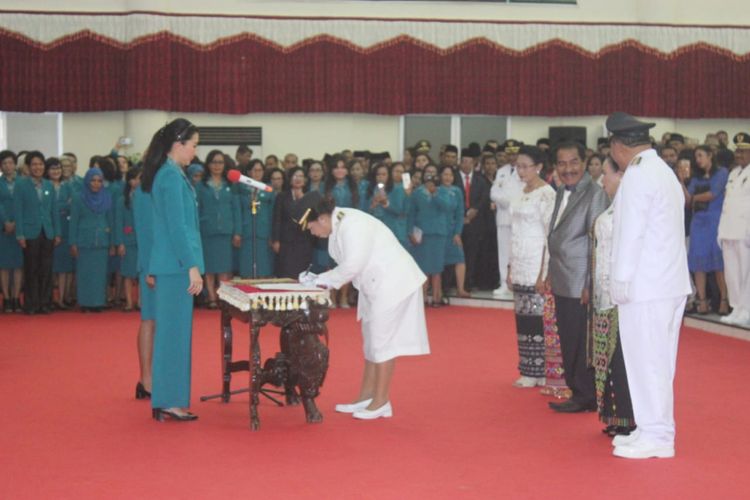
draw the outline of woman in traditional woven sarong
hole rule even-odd
[[[545,350],[543,317],[544,297],[536,291],[540,282],[549,224],[555,201],[555,192],[540,176],[545,161],[542,152],[536,147],[524,146],[519,150],[516,168],[520,179],[526,184],[521,196],[511,201],[511,243],[510,262],[507,273],[507,285],[514,293],[516,323],[518,340],[520,377],[513,383],[517,387],[527,388],[545,385]]]
[[[627,435],[634,429],[634,419],[622,349],[619,335],[617,306],[613,304],[610,298],[610,263],[612,251],[612,236],[614,207],[611,206],[597,218],[594,228],[593,279],[592,362],[595,369],[595,385],[599,418],[607,427],[602,431],[612,436],[620,434]],[[615,162],[608,157],[603,164],[603,188],[612,200],[615,195],[622,177],[622,173]]]

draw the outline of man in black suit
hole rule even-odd
[[[470,290],[477,282],[479,255],[482,248],[482,241],[485,236],[486,220],[489,213],[490,201],[490,182],[480,173],[475,171],[476,160],[471,149],[465,148],[462,152],[460,171],[457,181],[464,194],[464,226],[462,234],[462,239],[466,265],[466,278],[465,289]]]

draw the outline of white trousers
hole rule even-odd
[[[724,261],[724,270],[728,293],[728,299],[731,306],[736,309],[742,309],[750,311],[750,247],[746,246],[743,241],[735,240],[722,240],[722,249]]]
[[[498,261],[501,287],[506,288],[507,271],[509,263],[511,244],[511,225],[501,225],[497,227]]]
[[[673,386],[680,329],[686,301],[686,296],[619,305],[619,319],[620,335],[635,421],[641,433],[639,439],[660,446],[674,446],[675,429],[674,412],[674,395]]]

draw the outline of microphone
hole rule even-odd
[[[271,192],[273,191],[273,188],[269,185],[255,180],[247,176],[241,174],[239,170],[231,169],[227,174],[227,179],[233,183],[240,183],[262,191]]]

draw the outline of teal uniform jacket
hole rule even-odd
[[[76,245],[80,248],[100,248],[109,249],[114,243],[112,232],[114,225],[114,215],[112,209],[100,214],[96,214],[83,203],[82,197],[79,193],[74,199],[71,206],[71,212],[69,232],[69,241],[70,245]]]
[[[148,267],[149,273],[156,277],[155,297],[155,330],[153,357],[153,386],[151,403],[153,408],[186,407],[190,405],[193,298],[187,291],[190,285],[189,269],[196,267],[202,275],[204,266],[197,202],[195,191],[182,168],[168,157],[156,174],[151,191],[153,206],[153,240]]]
[[[369,206],[367,203],[367,194],[369,186],[369,181],[366,179],[361,179],[357,184],[360,202],[358,207],[353,208],[358,208],[364,211],[367,211]]]
[[[240,235],[240,229],[237,225],[238,217],[236,213],[237,206],[234,202],[235,195],[233,189],[226,180],[222,180],[220,188],[216,189],[210,180],[196,184],[200,224],[200,228],[205,266],[205,272],[209,274],[224,273],[229,273],[233,271],[233,256],[232,235]]]
[[[123,196],[124,181],[117,179],[112,182],[105,181],[105,187],[110,191],[113,207],[113,211]],[[116,254],[108,258],[108,268],[107,270],[108,274],[121,273],[121,264],[122,266],[121,258]]]
[[[133,194],[131,191],[130,200],[130,206],[125,206],[125,196],[123,195],[114,202],[115,214],[114,234],[113,238],[115,246],[125,245],[125,256],[122,257],[120,270],[122,275],[129,278],[135,278],[138,276],[137,261],[137,242],[133,211]]]
[[[463,229],[464,213],[464,201],[462,189],[454,185],[451,186],[440,186],[438,189],[438,194],[441,198],[445,199],[448,205],[448,209],[445,213],[448,236],[446,243],[445,262],[448,265],[466,262],[462,246],[454,244],[454,236],[460,237]]]
[[[75,261],[70,254],[69,229],[73,199],[77,194],[69,181],[62,183],[56,191],[56,197],[55,201],[59,223],[59,234],[61,241],[59,245],[55,247],[53,255],[53,273],[72,273],[75,269]]]
[[[107,272],[107,265],[110,247],[113,243],[112,231],[114,223],[114,216],[112,208],[103,213],[98,214],[89,209],[84,203],[80,193],[73,199],[71,211],[69,244],[78,246],[78,258],[76,266],[76,282],[78,303],[83,307],[103,307],[106,302]]]
[[[141,320],[146,321],[155,319],[155,291],[147,285],[145,280],[149,274],[149,262],[153,241],[153,208],[151,195],[143,192],[139,186],[133,193],[132,204],[133,220],[136,240],[137,262],[136,268],[139,275],[139,294],[141,310]]]
[[[14,211],[16,222],[16,236],[18,240],[25,239],[29,240],[38,238],[43,231],[47,239],[54,239],[58,234],[59,221],[57,215],[54,186],[46,179],[41,180],[41,197],[37,191],[36,186],[31,178],[17,178],[14,194]]]
[[[422,242],[413,248],[414,257],[424,274],[433,275],[442,272],[445,265],[445,257],[446,241],[448,237],[448,227],[446,215],[450,207],[445,197],[440,195],[439,189],[435,194],[430,194],[423,185],[412,193],[408,226],[409,234],[413,232],[415,226],[420,228],[422,232]]]
[[[365,202],[369,212],[384,223],[394,234],[401,243],[407,248],[408,245],[407,221],[409,209],[408,198],[403,186],[399,184],[394,186],[392,190],[387,194],[388,200],[388,206],[384,207],[380,204],[373,209],[371,207],[372,196]]]
[[[197,267],[202,274],[204,270],[203,254],[200,234],[198,210],[195,191],[181,168],[168,158],[165,163],[158,171],[153,184],[151,194],[153,206],[153,242],[149,262],[149,273],[154,275],[187,273],[190,268]]]
[[[17,176],[12,183],[8,182],[6,176],[0,177],[0,269],[21,269],[23,266],[23,254],[22,249],[16,239],[14,230],[7,234],[5,231],[5,222],[15,222],[14,207],[14,193],[19,179]]]
[[[358,186],[359,201],[355,207],[352,194],[347,180],[336,184],[331,190],[331,195],[335,201],[336,208],[354,208],[361,209],[363,204],[362,202],[366,196],[366,191],[363,193],[361,189],[361,182]],[[320,272],[334,268],[336,264],[333,258],[329,255],[328,246],[328,238],[316,239],[314,257],[313,261],[314,267],[313,272]]]
[[[234,211],[237,218],[235,225],[240,228],[241,246],[238,252],[238,271],[241,277],[252,277],[253,249],[253,224],[255,223],[256,248],[257,252],[256,263],[258,277],[264,277],[273,275],[273,253],[269,245],[272,229],[273,211],[276,194],[272,192],[258,191],[256,199],[258,203],[256,216],[252,215],[251,203],[253,190],[247,186],[238,183],[234,187],[234,201],[235,207]]]

